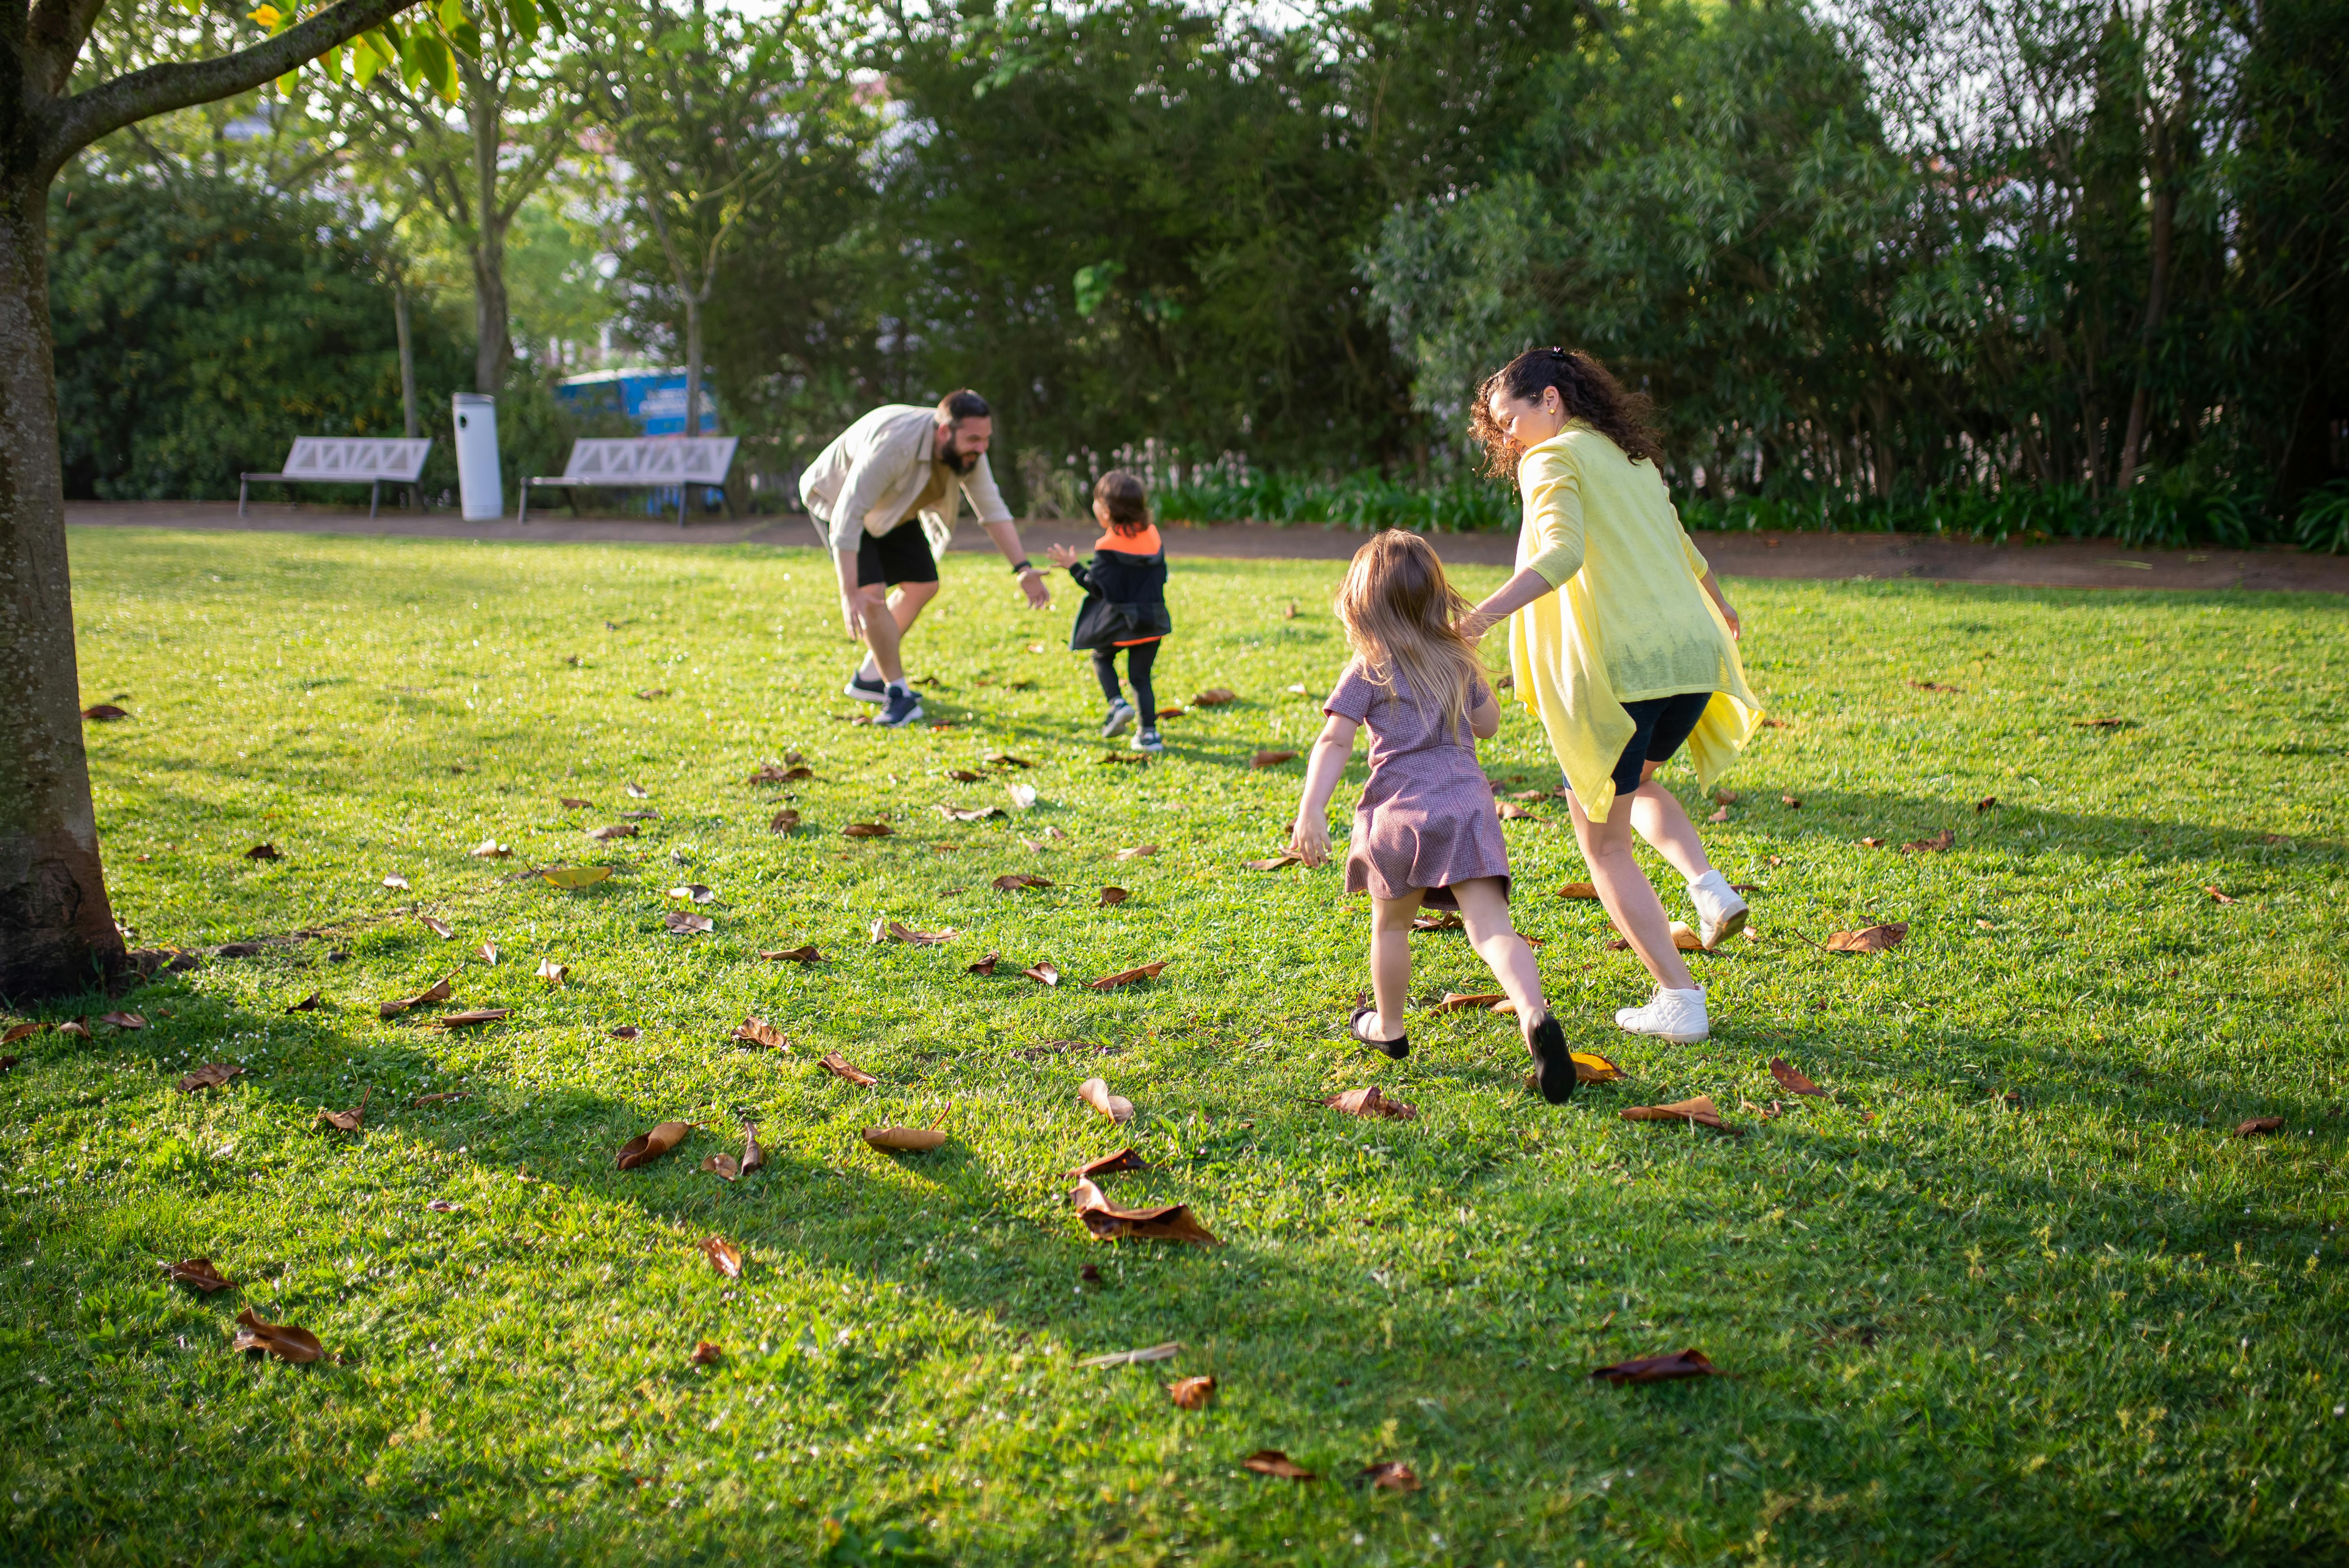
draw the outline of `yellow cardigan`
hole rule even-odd
[[[1571,423],[1560,434],[1526,451],[1517,469],[1524,518],[1516,556],[1517,569],[1534,568],[1556,589],[1509,617],[1509,648],[1516,698],[1541,721],[1568,784],[1590,820],[1606,821],[1615,798],[1612,768],[1636,729],[1626,703],[1692,692],[1716,693],[1687,745],[1701,789],[1713,783],[1761,726],[1762,709],[1747,686],[1734,637],[1701,582],[1708,565],[1683,531],[1655,464],[1632,462],[1608,437]]]

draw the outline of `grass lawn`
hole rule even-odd
[[[484,545],[101,531],[74,540],[84,697],[131,712],[88,733],[116,914],[148,945],[266,944],[46,1018],[135,1007],[147,1026],[24,1038],[0,1090],[0,1557],[99,1563],[717,1561],[1515,1564],[2338,1562],[2349,1548],[2349,1272],[2344,1272],[2349,605],[2340,599],[2042,592],[1901,583],[1736,583],[1753,682],[1779,719],[1723,782],[1742,797],[1709,836],[1761,936],[1698,960],[1716,1033],[1693,1048],[1626,1041],[1610,1017],[1647,988],[1596,905],[1552,896],[1583,873],[1558,800],[1509,825],[1522,919],[1575,1045],[1613,1055],[1629,1076],[1553,1109],[1527,1094],[1514,1024],[1485,1013],[1420,1014],[1400,1066],[1342,1042],[1367,922],[1336,870],[1243,870],[1279,848],[1300,765],[1250,770],[1255,748],[1304,748],[1342,655],[1331,563],[1177,563],[1161,703],[1226,685],[1241,701],[1171,721],[1162,760],[1104,767],[1090,669],[1062,650],[1071,609],[1019,613],[999,562],[958,556],[911,662],[940,728],[893,735],[840,722],[847,655],[826,568],[812,552]],[[1068,1203],[1071,1168],[1131,1142],[1150,1169],[1104,1179],[1116,1202],[1187,1204],[1224,1246],[1092,1243]],[[239,1306],[313,1330],[328,1359],[296,1367],[232,1353]],[[1592,1383],[1595,1366],[1695,1346],[1733,1376],[1629,1388]],[[1557,783],[1535,724],[1514,712],[1485,760],[1514,789]],[[1427,934],[1414,992],[1492,988],[1459,934]],[[1360,1121],[1317,1101],[1372,1082],[1420,1107],[1416,1121]],[[1616,1113],[1708,1093],[1742,1137]],[[623,1172],[615,1151],[664,1119],[701,1124],[668,1158]],[[699,1171],[750,1119],[767,1164],[733,1184]],[[1816,944],[1876,920],[1910,923],[1892,952],[1840,956]],[[203,1254],[240,1285],[212,1296],[164,1282],[157,1264]],[[1029,813],[953,822],[933,806],[1003,802],[1002,777],[1035,786]],[[860,1128],[942,1125],[935,1153],[876,1153]],[[1138,1109],[1119,1130],[1078,1101],[1094,1074]],[[867,942],[876,918],[957,934],[941,947]],[[617,869],[576,892],[514,873],[582,862]],[[216,1060],[245,1068],[223,1090],[181,1095],[179,1075]],[[1169,1341],[1172,1360],[1101,1370],[1078,1358]],[[1164,1385],[1210,1373],[1219,1390],[1204,1412],[1176,1408]],[[1309,1485],[1241,1469],[1266,1448],[1320,1475]],[[729,1041],[746,1015],[791,1037],[786,1055]],[[814,772],[802,783],[745,782],[792,748]],[[1830,1090],[1793,1100],[1765,1068],[1777,1056]],[[1162,960],[1156,981],[1096,993],[1081,981]],[[1355,1484],[1381,1461],[1413,1466],[1416,1492]],[[451,1002],[377,1016],[453,971]],[[435,1015],[494,1006],[505,1021],[439,1031]],[[862,1088],[816,1066],[832,1050],[879,1078]],[[698,1243],[740,1247],[740,1280],[720,1277]],[[356,1136],[316,1122],[370,1097]],[[585,833],[652,810],[616,843]],[[760,958],[811,943],[821,965]]]

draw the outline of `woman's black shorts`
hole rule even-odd
[[[858,552],[858,586],[938,582],[940,574],[925,530],[916,519],[907,521],[885,534],[864,533]]]
[[[1640,786],[1644,762],[1666,760],[1677,752],[1698,724],[1714,695],[1710,690],[1644,700],[1623,705],[1637,727],[1611,772],[1618,795],[1628,795]]]

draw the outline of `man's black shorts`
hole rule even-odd
[[[939,572],[925,530],[917,519],[906,521],[885,534],[864,533],[858,554],[858,586],[937,583]]]

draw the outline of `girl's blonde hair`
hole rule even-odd
[[[1455,626],[1473,606],[1449,583],[1434,551],[1421,536],[1389,529],[1375,535],[1356,552],[1334,604],[1350,647],[1371,680],[1392,693],[1409,692],[1412,702],[1424,713],[1433,707],[1445,735],[1454,733],[1468,713],[1470,695],[1483,670],[1475,650]]]
[[[1140,534],[1151,525],[1147,490],[1141,478],[1129,470],[1113,469],[1101,475],[1094,487],[1094,498],[1106,511],[1110,531],[1123,535]]]

